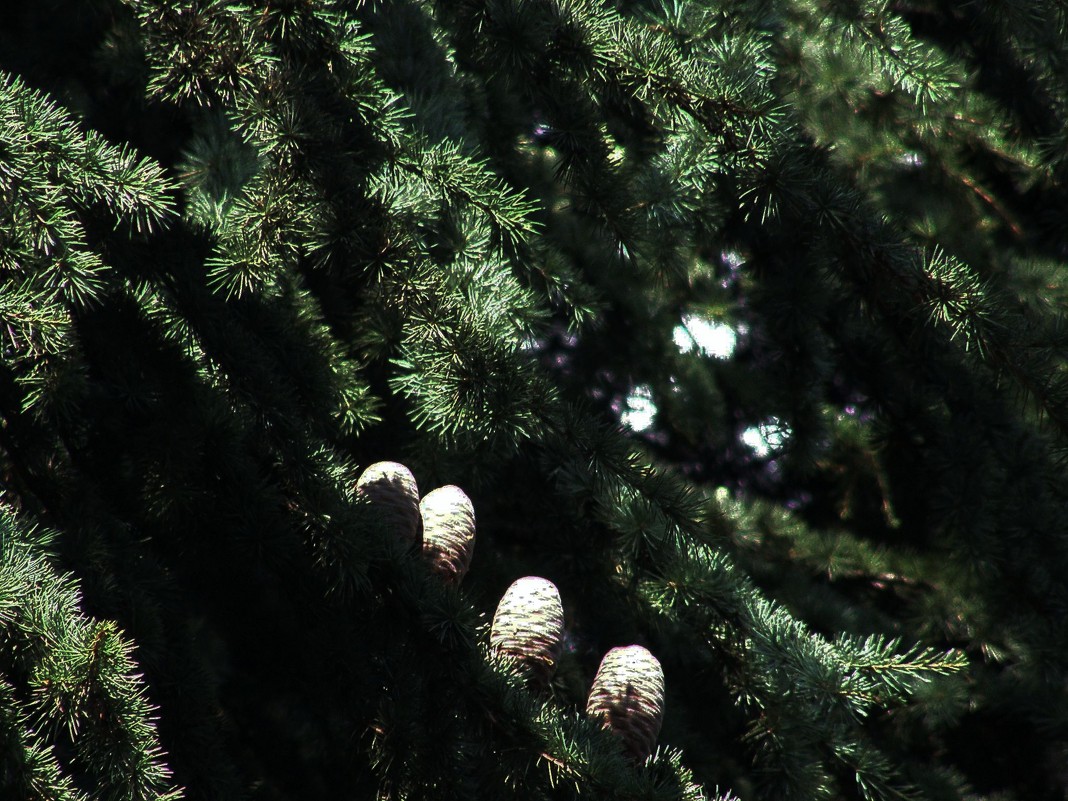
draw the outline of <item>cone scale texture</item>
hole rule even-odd
[[[473,505],[468,497],[459,487],[447,485],[429,492],[419,504],[423,527],[423,555],[431,571],[442,577],[446,583],[459,583],[468,571],[473,554],[475,538],[475,517]]]
[[[378,462],[367,467],[358,480],[356,487],[357,494],[367,497],[382,519],[402,541],[410,545],[418,543],[420,521],[418,488],[414,476],[406,466],[395,462]]]
[[[663,719],[664,697],[664,676],[660,662],[646,649],[640,645],[612,648],[605,656],[595,676],[588,700],[587,713],[591,718],[601,720],[603,727],[612,731],[622,739],[625,751],[636,761],[643,761],[653,752]]]
[[[563,623],[563,611],[559,591],[553,583],[543,578],[529,576],[516,580],[504,594],[495,613],[490,636],[491,646],[496,653],[514,662],[529,678],[532,684],[543,687],[549,683],[562,649]]]

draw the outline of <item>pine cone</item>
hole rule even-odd
[[[420,522],[418,489],[414,476],[408,468],[396,462],[379,462],[368,466],[357,481],[356,492],[368,498],[385,523],[390,526],[406,544],[418,543]]]
[[[517,580],[508,588],[497,607],[491,630],[490,643],[496,653],[515,662],[535,686],[544,687],[550,680],[561,652],[563,632],[563,609],[558,589],[553,583],[543,578],[528,576]]]
[[[473,506],[469,498],[458,486],[446,485],[430,492],[422,500],[419,505],[423,526],[423,555],[431,570],[441,576],[448,583],[460,583],[468,570],[473,554],[475,535],[475,516]]]
[[[637,762],[644,761],[654,750],[663,719],[664,691],[664,676],[660,662],[646,649],[640,645],[612,648],[604,657],[595,676],[587,704],[587,714],[592,718],[601,720],[604,728],[610,729],[622,738],[626,752]]]

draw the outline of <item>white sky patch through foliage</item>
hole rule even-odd
[[[790,428],[774,416],[758,425],[747,428],[740,435],[741,441],[752,450],[758,458],[765,458],[782,447],[791,435]]]
[[[732,356],[737,344],[737,333],[730,325],[694,314],[683,315],[682,322],[673,330],[673,339],[680,352],[687,353],[696,347],[701,353],[720,359],[727,359]]]
[[[646,430],[652,425],[657,409],[652,397],[652,388],[648,385],[640,384],[635,386],[625,400],[626,406],[621,412],[620,417],[622,424],[634,431],[639,432]]]

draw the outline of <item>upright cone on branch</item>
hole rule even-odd
[[[529,576],[517,580],[507,589],[498,605],[493,621],[490,640],[491,646],[496,653],[512,661],[528,676],[531,683],[542,688],[547,685],[554,671],[562,649],[563,627],[563,610],[558,588],[545,578]]]
[[[612,648],[604,657],[594,678],[587,705],[587,714],[594,719],[600,719],[604,727],[616,733],[622,739],[626,752],[637,762],[644,761],[654,750],[663,719],[664,699],[664,674],[659,661],[646,649],[640,645]]]
[[[448,583],[460,583],[469,568],[473,554],[475,536],[475,516],[472,502],[461,488],[447,484],[428,493],[419,504],[423,527],[423,555],[431,570],[442,577]]]
[[[357,481],[356,493],[367,497],[383,519],[403,542],[410,545],[418,543],[420,518],[418,489],[414,476],[407,467],[399,463],[386,461],[375,463],[366,468]]]

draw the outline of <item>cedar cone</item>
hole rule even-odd
[[[431,570],[441,576],[446,583],[460,583],[469,568],[473,553],[475,534],[475,516],[473,506],[469,498],[458,486],[446,485],[430,492],[422,500],[419,505],[423,526],[423,555]]]
[[[558,589],[553,583],[543,578],[529,576],[516,580],[506,591],[497,607],[491,630],[490,643],[496,653],[513,661],[535,686],[544,687],[550,680],[561,652],[563,632],[563,609]]]
[[[622,739],[625,751],[637,762],[642,762],[652,753],[662,724],[664,700],[664,675],[660,663],[648,650],[639,645],[612,648],[604,657],[594,679],[587,705],[587,713],[592,719],[601,719],[603,727],[615,732]]]
[[[415,478],[408,468],[396,462],[378,462],[367,467],[358,480],[356,487],[357,494],[367,497],[384,522],[391,527],[406,544],[418,543],[419,537],[419,496]]]

